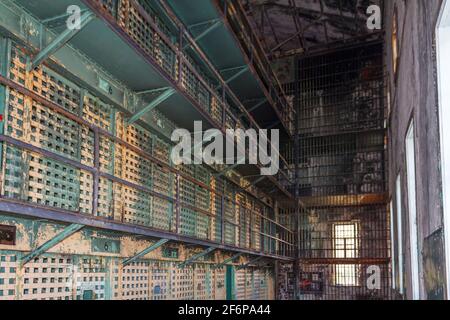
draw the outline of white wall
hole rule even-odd
[[[415,148],[415,138],[414,121],[412,121],[408,130],[405,142],[407,177],[408,207],[409,235],[410,253],[411,278],[412,288],[411,286],[412,293],[412,297],[415,301],[420,299],[420,289],[419,266],[419,257],[418,234],[417,208],[416,197],[416,171]]]

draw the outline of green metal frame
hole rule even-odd
[[[262,98],[264,99],[260,99],[262,100],[256,104],[249,109],[248,110],[249,114],[250,113],[256,110],[267,102],[267,99],[266,98]]]
[[[241,256],[242,256],[242,253],[238,253],[236,254],[231,257],[226,259],[222,262],[221,263],[216,265],[215,268],[221,268],[227,264],[235,260]]]
[[[191,30],[196,27],[203,26],[209,24],[210,24],[207,29],[202,32],[194,38],[195,42],[197,42],[199,41],[211,32],[215,30],[217,28],[222,24],[222,21],[219,19],[215,19],[213,20],[197,24],[189,27]],[[191,47],[191,44],[188,44],[183,47],[183,51],[184,50],[188,48]]]
[[[236,298],[236,281],[235,277],[236,273],[235,267],[231,265],[227,265],[226,268],[226,299],[229,300],[235,300]]]
[[[229,78],[224,81],[225,84],[228,84],[232,82],[237,79],[245,73],[250,70],[248,65],[244,65],[246,66],[241,66],[228,69],[219,71],[222,73],[234,70],[238,70],[236,73]],[[223,86],[221,85],[220,85],[216,87],[216,91],[217,90]]]
[[[212,251],[216,250],[216,247],[209,247],[203,251],[187,259],[182,263],[179,266],[179,268],[183,268],[191,264],[201,258],[211,253]]]
[[[128,265],[142,257],[151,252],[157,249],[168,242],[169,241],[171,241],[168,239],[162,239],[157,242],[151,245],[151,246],[136,254],[132,257],[124,261],[122,265],[124,267]]]
[[[7,77],[9,76],[9,72],[11,47],[11,40],[7,38],[0,38],[0,75]],[[4,134],[6,125],[8,109],[7,111],[8,89],[4,86],[0,86],[0,114],[3,119],[0,123],[0,134]],[[0,144],[0,167],[3,167],[3,144]]]
[[[28,254],[23,257],[20,262],[22,266],[24,265],[33,259],[44,253],[53,247],[67,238],[81,230],[85,226],[78,224],[72,224],[67,227],[60,233],[42,245],[32,251]]]
[[[54,55],[55,60],[60,69],[57,70],[63,70],[64,77],[71,73],[69,80],[73,81],[73,78],[77,78],[77,84],[84,86],[92,93],[96,95],[101,99],[109,103],[114,102],[114,105],[118,104],[123,106],[120,100],[117,100],[117,95],[122,93],[126,96],[126,94],[135,94],[128,91],[123,87],[115,87],[115,88],[107,99],[96,90],[92,90],[93,87],[98,87],[98,83],[96,81],[92,82],[92,79],[98,79],[98,77],[104,78],[109,80],[111,77],[105,76],[101,68],[95,70],[95,76],[91,73],[86,73],[90,62],[84,57],[83,59],[73,51],[72,46],[65,46]],[[16,18],[22,16],[18,13],[24,14],[22,11],[6,10],[1,15],[6,17],[0,21],[0,30],[3,34],[7,30],[11,30],[12,33],[16,33],[16,31],[11,21],[16,21]],[[86,225],[92,224],[96,224],[97,222],[88,218],[84,220],[78,216],[71,217],[69,214],[60,216],[58,211],[58,215],[53,214],[49,219],[53,221],[61,221],[75,223],[82,221],[86,222]],[[42,34],[40,37],[43,43],[49,43],[48,39],[57,36],[40,24],[39,21],[33,19],[33,25],[38,27],[41,26]],[[27,39],[17,31],[17,36],[17,37],[31,47],[39,47],[36,43],[39,37],[35,36],[31,36]],[[9,211],[16,210],[15,212],[19,212],[26,207],[25,205],[21,208],[17,209],[16,204],[12,204],[2,203]],[[119,224],[112,222],[105,223],[101,221],[102,225],[101,228],[107,225],[112,228],[119,228]],[[154,232],[150,230],[140,230],[134,229],[130,232],[134,233],[145,232],[146,235]],[[33,215],[48,214],[46,213],[39,213],[35,211],[29,215]],[[56,65],[52,58],[48,63],[51,66]],[[0,6],[1,8],[10,1],[6,0]],[[125,106],[126,110],[128,105],[126,102],[128,98],[124,97]],[[118,106],[117,110],[119,111],[123,110],[123,107]],[[211,244],[206,241],[202,244],[207,246]],[[181,237],[182,241],[189,241],[191,240]],[[74,219],[75,221],[69,221],[63,219]],[[228,247],[231,251],[235,251],[232,247]],[[258,252],[254,251],[250,254],[258,254]],[[72,63],[71,59],[75,57],[77,57]],[[62,158],[56,158],[62,161],[66,160]],[[117,84],[113,79],[111,83]],[[174,211],[169,209],[171,213]],[[79,65],[79,68],[74,68]],[[47,156],[52,157],[52,154]],[[71,74],[72,71],[76,73]],[[159,238],[161,237],[157,236],[155,237]]]
[[[261,256],[259,256],[251,260],[245,264],[243,264],[237,267],[237,270],[239,270],[247,268],[249,265],[254,263],[262,259],[263,257]]]
[[[167,88],[169,89],[165,89],[165,91],[146,106],[134,114],[127,122],[128,125],[135,123],[137,121],[145,114],[152,111],[154,109],[159,105],[168,99],[175,93],[175,89],[171,88]]]
[[[76,28],[72,29],[67,28],[57,37],[45,48],[40,51],[35,57],[29,66],[29,70],[33,70],[49,57],[65,45],[78,33],[93,20],[94,20],[95,16],[92,12],[85,12],[81,17],[80,24],[80,28]]]

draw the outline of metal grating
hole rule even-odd
[[[214,273],[211,273],[210,267],[208,265],[204,265],[196,264],[194,267],[194,296],[195,300],[211,300],[215,297],[214,286]]]
[[[120,1],[119,14],[118,20],[119,24],[143,50],[151,56],[153,56],[160,66],[173,77],[176,77],[177,73],[177,60],[175,52],[174,45],[171,41],[170,36],[162,37],[155,31],[155,26],[161,27],[163,25],[154,14],[151,8],[147,5],[145,1],[134,1],[126,0],[124,1]]]
[[[226,175],[237,184],[225,183],[224,179],[214,177],[211,169],[200,166],[179,170],[170,166],[170,145],[150,131],[139,126],[126,124],[128,116],[86,90],[81,88],[46,66],[27,72],[25,66],[30,54],[21,46],[12,42],[8,76],[16,83],[6,88],[6,114],[3,157],[1,194],[6,198],[36,204],[40,206],[97,216],[124,223],[150,227],[245,248],[285,254],[284,246],[274,243],[288,239],[284,234],[293,232],[282,229],[273,221],[267,218],[261,218],[263,212],[273,211],[239,188],[246,186],[245,179],[234,171]],[[151,115],[157,128],[162,133],[170,131],[177,126],[155,110]],[[229,124],[237,125],[229,114]],[[292,247],[292,241],[287,246]]]
[[[386,157],[384,131],[379,132],[368,132],[356,134],[347,134],[306,138],[300,137],[299,181],[300,185],[299,193],[301,197],[311,197],[337,195],[377,194],[384,192],[386,187],[385,173]]]
[[[298,267],[298,290],[300,299],[313,300],[389,299],[393,297],[390,287],[390,253],[388,212],[386,202],[386,165],[385,96],[383,58],[383,46],[376,43],[314,56],[306,56],[298,60],[297,82],[287,85],[285,90],[295,99],[298,109],[298,157],[294,163],[297,170],[297,191],[305,207],[299,212]],[[380,279],[378,288],[369,287],[367,270],[377,270]],[[295,146],[287,146],[285,152],[295,158]],[[279,294],[290,295],[285,284]]]
[[[193,274],[194,272],[192,266],[182,268],[172,268],[170,274],[170,279],[171,295],[172,299],[177,300],[194,300],[194,279]]]
[[[375,264],[370,265],[352,264],[337,265],[335,264],[300,264],[299,279],[299,295],[302,300],[381,300],[392,299],[395,297],[389,285],[390,278],[389,277],[390,272],[388,264],[383,264],[379,265]],[[373,272],[370,268],[379,268],[381,276],[381,286],[379,290],[368,290],[366,282],[367,280],[367,275]]]
[[[389,228],[386,213],[386,206],[382,204],[378,205],[372,204],[373,205],[346,207],[317,207],[309,209],[308,212],[300,213],[299,257],[306,259],[324,259],[345,258],[365,259],[369,260],[376,259],[382,259],[387,260],[389,256],[389,245],[388,241],[389,233]],[[340,239],[340,235],[336,233],[332,228],[344,224],[355,225],[357,229],[353,237]],[[342,241],[342,248],[348,247],[349,253],[342,249],[342,256],[336,248],[336,241]],[[345,254],[352,255],[347,258]]]
[[[122,277],[121,298],[124,300],[148,300],[149,294],[149,288],[150,278],[149,280],[150,263],[144,261],[140,262],[134,262],[122,269]]]
[[[15,300],[17,292],[16,287],[17,277],[16,279],[18,265],[17,258],[17,254],[1,254],[0,257],[0,300]]]
[[[72,275],[72,271],[73,264],[70,257],[60,256],[56,257],[42,256],[44,257],[36,258],[25,267],[22,288],[23,300],[72,300],[72,286],[73,280]]]
[[[295,296],[296,278],[294,271],[294,263],[284,263],[278,262],[277,277],[277,298],[280,300],[294,300]]]
[[[121,259],[113,257],[85,256],[47,253],[31,261],[23,267],[23,275],[19,277],[18,272],[21,253],[17,252],[2,252],[0,254],[0,300],[12,300],[16,299],[31,300],[103,300],[107,299],[134,300],[193,300],[224,300],[226,295],[226,275],[224,268],[215,269],[211,264],[199,263],[183,268],[178,268],[178,261],[140,260],[125,267],[121,267]],[[255,268],[247,268],[236,272],[235,280],[238,285],[236,295],[237,299],[265,300],[271,297],[268,284],[271,275],[267,269]]]
[[[236,272],[236,300],[266,300],[269,298],[268,291],[268,278],[270,275],[268,270],[263,268],[257,268],[249,267],[251,268],[241,269]]]
[[[171,262],[153,262],[151,265],[151,274],[152,272],[151,281],[151,300],[166,300],[170,298],[170,289],[169,285],[170,281],[170,268]]]

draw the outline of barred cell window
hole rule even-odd
[[[334,258],[345,261],[345,259],[353,259],[358,258],[359,245],[358,241],[359,233],[358,222],[352,222],[350,223],[345,223],[335,224],[333,227],[333,242]],[[347,264],[339,262],[336,266],[334,274],[334,284],[337,286],[358,286],[358,269],[356,264]]]

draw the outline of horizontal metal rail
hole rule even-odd
[[[97,206],[96,202],[98,197],[95,191],[98,187],[98,179],[104,178],[109,180],[146,193],[152,196],[177,204],[177,206],[190,209],[207,216],[216,216],[210,212],[185,203],[177,198],[173,198],[160,193],[156,192],[149,188],[136,184],[101,171],[99,167],[99,160],[98,145],[95,149],[94,161],[95,167],[90,167],[79,162],[13,138],[5,135],[0,135],[0,141],[44,156],[72,166],[78,169],[92,173],[94,177],[93,216],[95,215]],[[38,98],[38,100],[52,106],[54,111],[58,112],[65,110],[37,95],[17,84],[1,76],[0,77],[0,82],[5,85],[14,89],[20,90],[24,94],[28,93],[31,99]],[[109,137],[114,138],[111,134],[104,130],[89,123],[75,115],[65,111],[64,113],[73,120],[84,124],[90,128],[94,133],[96,144],[98,144],[99,137],[102,133]],[[260,216],[262,224],[264,220],[292,235],[293,231],[275,221],[272,220],[251,209],[242,206],[236,202],[231,200],[226,200],[233,203],[239,209],[244,209],[248,214]],[[280,242],[287,242],[284,240],[271,236],[270,238]],[[266,234],[259,231],[259,235],[267,238]],[[179,171],[173,168],[173,172],[178,175]],[[216,190],[209,188],[212,193]],[[151,161],[155,158],[149,156]],[[288,244],[293,247],[293,243]],[[239,224],[235,227],[240,228]],[[126,145],[129,143],[122,142]]]
[[[270,102],[278,116],[282,121],[285,128],[289,131],[286,127],[286,121],[295,121],[295,111],[293,107],[289,107],[284,91],[278,79],[275,75],[270,67],[270,63],[265,56],[264,51],[257,37],[250,27],[246,17],[242,12],[242,6],[238,3],[230,1],[225,1],[225,5],[223,7],[217,0],[213,0],[213,2],[217,8],[226,26],[231,32],[237,43],[242,53],[249,64],[253,73],[258,76],[256,77],[264,91],[265,95]],[[235,31],[228,18],[229,13],[234,12],[233,18],[239,19],[239,23],[236,25],[240,27],[239,31]],[[235,33],[237,34],[241,32],[250,40],[245,44],[236,37]],[[278,109],[271,93],[276,93],[278,101],[282,106]],[[248,50],[251,52],[249,57],[243,47],[244,45],[248,45]],[[288,109],[287,116],[282,116],[283,108]],[[255,66],[262,71],[262,75],[257,71]],[[292,111],[293,118],[288,117]],[[268,88],[263,84],[267,83]],[[236,17],[238,13],[240,17]]]
[[[343,259],[337,258],[316,258],[318,259],[312,258],[303,258],[299,258],[300,263],[305,264],[319,264],[352,265],[374,265],[389,264],[391,260],[390,258],[341,258]]]
[[[185,27],[184,29],[184,24],[180,21],[176,15],[168,5],[163,1],[157,1],[164,9],[170,18],[174,21],[177,26],[182,32],[185,37],[189,42],[189,46],[195,49],[196,53],[201,57],[203,62],[205,62],[209,69],[213,72],[215,76],[220,82],[220,86],[224,91],[233,101],[237,105],[241,112],[241,116],[245,116],[250,122],[252,127],[259,129],[261,129],[261,127],[250,113],[243,105],[242,103],[229,86],[228,83],[231,79],[225,80],[223,77],[207,56],[205,52],[200,48],[195,39],[191,35]],[[287,167],[287,160],[278,153],[278,155],[282,161]],[[236,76],[242,72],[247,71],[248,66],[245,66],[242,70],[235,75]],[[283,173],[285,176],[289,182],[289,177],[288,177]]]
[[[180,83],[179,80],[174,79],[173,76],[169,75],[165,69],[155,62],[153,57],[140,48],[123,28],[119,26],[115,18],[100,5],[97,1],[91,0],[81,0],[93,11],[115,32],[148,61],[169,83],[186,97],[200,114],[208,120],[214,126],[225,134],[225,117],[223,117],[223,123],[220,124],[212,118],[210,114],[203,109],[199,104]],[[182,49],[174,45],[164,32],[161,31],[159,26],[149,17],[148,13],[143,10],[141,6],[134,1],[129,3],[144,16],[147,18],[146,22],[148,22],[161,38],[174,52],[179,60],[180,66],[185,65],[197,78],[211,95],[215,97],[224,104],[222,108],[226,109],[226,104],[223,100],[224,97],[219,97],[187,59],[182,52]],[[292,194],[285,189],[274,176],[267,176],[269,181],[277,187],[283,194],[292,199]],[[228,114],[235,122],[239,122],[239,117],[233,114],[228,112]],[[258,164],[257,168],[262,168]]]
[[[101,172],[96,168],[90,167],[73,160],[67,158],[46,150],[4,135],[0,135],[0,142],[4,142],[22,149],[36,153],[55,160],[69,165],[81,170],[87,171],[93,174],[98,174],[98,176],[112,181],[129,187],[149,194],[152,196],[174,203],[178,200],[176,199],[154,191],[147,187],[141,186],[123,179],[119,178],[107,173]],[[178,204],[182,207],[193,210],[205,215],[215,217],[215,215],[205,210],[203,210],[194,206],[186,204],[181,201]],[[268,221],[273,224],[282,227],[286,232],[293,233],[290,230],[274,221],[273,221],[266,217],[260,216],[263,219]],[[258,233],[265,237],[270,237],[269,236],[261,232]],[[281,242],[283,240],[270,236],[272,238]],[[256,211],[251,213],[260,215]],[[241,226],[236,223],[237,228]]]
[[[266,220],[278,225],[285,230],[292,233],[292,231],[273,220],[258,213],[246,207],[243,207],[233,199],[222,193],[186,174],[149,154],[141,149],[132,145],[101,128],[96,126],[59,106],[51,101],[38,95],[19,84],[0,75],[0,84],[17,91],[27,96],[54,111],[81,125],[88,127],[91,131],[95,132],[99,135],[106,137],[112,141],[142,156],[148,160],[158,165],[168,172],[178,175],[182,178],[193,183],[202,188],[222,197],[227,201],[240,208],[251,211],[254,214]],[[95,168],[87,166],[75,161],[22,142],[3,135],[3,138],[23,146],[25,148],[29,148],[39,150],[38,152],[49,157],[55,155],[58,160],[69,164],[80,169],[94,173],[96,172]],[[103,177],[111,180],[118,179],[106,173],[102,173]],[[121,179],[119,179],[129,186],[138,187],[138,186]],[[147,187],[141,190],[147,192]],[[166,196],[161,195],[159,196],[167,198]]]
[[[110,220],[105,218],[88,216],[78,213],[62,210],[58,210],[42,206],[34,205],[20,201],[7,199],[0,197],[0,212],[8,214],[25,216],[59,222],[78,224],[93,228],[121,232],[128,234],[140,235],[160,239],[167,239],[179,242],[183,242],[206,247],[213,246],[218,249],[234,252],[241,252],[245,254],[257,255],[284,261],[293,261],[294,258],[275,254],[271,254],[249,249],[240,248],[238,247],[195,238],[160,230]]]

